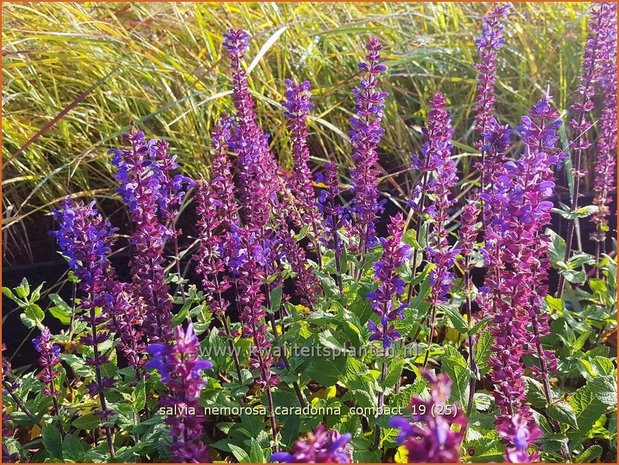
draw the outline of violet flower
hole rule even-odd
[[[42,369],[39,377],[44,386],[43,393],[57,401],[57,391],[55,387],[55,380],[61,374],[58,368],[60,364],[60,347],[52,342],[49,328],[43,327],[40,336],[32,341],[36,350],[39,354],[39,363]]]
[[[379,287],[374,291],[368,293],[367,297],[370,301],[372,309],[379,319],[378,325],[372,320],[367,321],[371,333],[370,340],[379,340],[385,348],[390,348],[394,340],[400,337],[393,324],[397,320],[403,318],[403,310],[405,305],[401,304],[401,297],[404,291],[405,283],[398,274],[398,270],[410,256],[410,247],[401,242],[404,226],[403,214],[399,213],[392,217],[388,229],[389,238],[380,238],[383,246],[383,253],[380,259],[374,263],[375,279]]]
[[[307,140],[308,136],[307,119],[308,114],[313,105],[310,101],[310,84],[308,80],[298,84],[286,78],[286,99],[283,104],[286,116],[289,120],[289,127],[291,131],[293,162],[293,173],[290,186],[301,215],[302,224],[310,224],[314,226],[316,236],[319,222],[319,213],[316,204],[312,175],[309,165],[310,155]]]
[[[601,44],[605,49],[601,51],[600,78],[599,82],[602,96],[602,106],[599,127],[595,164],[594,190],[595,194],[593,203],[599,208],[592,216],[591,220],[596,226],[595,236],[598,261],[600,250],[605,253],[605,242],[608,229],[608,218],[612,201],[612,193],[615,189],[616,149],[617,143],[617,58],[616,54],[617,38],[617,17],[616,4],[609,3],[599,7],[609,11],[606,30],[608,34],[604,39]]]
[[[99,397],[100,410],[98,413],[105,423],[112,413],[107,407],[104,391],[114,385],[113,378],[102,376],[101,366],[109,361],[108,356],[100,352],[99,345],[109,339],[109,332],[104,328],[112,311],[112,296],[109,291],[114,276],[108,258],[113,240],[111,235],[117,230],[110,226],[109,220],[104,219],[94,207],[94,201],[87,205],[76,203],[67,197],[62,210],[53,212],[54,219],[59,223],[60,229],[51,232],[56,238],[63,254],[68,260],[69,266],[80,280],[79,289],[84,294],[81,305],[88,312],[83,316],[89,327],[89,333],[81,337],[81,342],[92,350],[92,356],[86,357],[86,364],[94,368],[96,378],[87,385],[90,395]],[[111,427],[105,426],[110,456],[114,455]],[[102,312],[97,314],[97,307],[103,308]]]
[[[210,461],[210,456],[206,447],[201,440],[203,433],[203,417],[200,413],[201,409],[199,401],[200,394],[206,383],[201,372],[212,368],[212,362],[200,358],[200,343],[194,332],[190,321],[185,331],[180,325],[175,328],[174,341],[167,343],[155,343],[148,346],[148,353],[154,358],[146,364],[146,369],[156,369],[160,374],[162,380],[168,389],[168,393],[162,397],[161,406],[178,408],[188,413],[177,415],[168,415],[164,421],[170,426],[170,433],[173,439],[170,449],[170,462],[187,462],[202,463]]]
[[[481,62],[474,64],[478,70],[477,85],[477,94],[475,104],[475,128],[482,140],[477,144],[481,147],[486,143],[484,134],[488,131],[494,111],[494,105],[496,100],[495,89],[498,53],[506,41],[503,36],[504,27],[503,22],[507,16],[511,7],[511,3],[495,3],[483,19],[481,36],[475,41]]]
[[[117,350],[124,356],[127,361],[128,365],[135,369],[139,379],[141,375],[140,371],[144,362],[144,356],[146,352],[146,346],[143,340],[145,335],[142,330],[143,316],[140,310],[140,305],[134,294],[132,284],[115,281],[111,283],[110,294],[112,298],[110,317],[108,324],[109,328],[118,335],[118,339]]]
[[[430,400],[425,400],[417,396],[412,397],[409,404],[410,418],[395,417],[390,420],[389,425],[400,430],[397,440],[398,444],[405,446],[408,452],[408,463],[454,463],[459,462],[461,444],[464,437],[467,420],[461,408],[449,403],[451,391],[451,381],[446,374],[435,375],[426,371],[423,376],[430,382]],[[453,413],[446,409],[456,409]]]
[[[526,403],[525,395],[523,355],[530,353],[535,356],[537,363],[533,368],[534,373],[542,378],[548,402],[553,401],[547,374],[556,369],[556,359],[552,353],[542,348],[541,338],[549,333],[548,315],[542,312],[544,296],[548,293],[547,278],[550,265],[548,257],[549,238],[542,232],[551,219],[552,202],[548,200],[554,193],[554,168],[565,155],[556,149],[558,138],[557,131],[561,124],[557,110],[550,105],[549,96],[544,96],[522,119],[523,123],[519,129],[526,149],[518,160],[505,163],[492,192],[481,194],[490,220],[486,225],[486,249],[491,266],[477,300],[483,311],[494,318],[491,331],[495,339],[492,356],[489,362],[492,369],[491,378],[495,385],[494,398],[501,413],[497,419],[497,428],[513,422],[515,414],[520,414],[522,423],[528,425],[529,447],[539,434]],[[507,447],[528,450],[513,442]]]
[[[600,80],[602,69],[602,63],[609,59],[616,51],[616,47],[608,44],[616,39],[616,7],[609,3],[597,3],[591,11],[589,19],[589,30],[584,52],[580,82],[577,90],[580,100],[572,105],[573,116],[569,124],[573,131],[570,145],[574,179],[571,206],[573,211],[578,210],[580,191],[580,181],[586,174],[581,163],[591,145],[590,134],[595,120],[591,114],[595,107],[594,98],[596,91],[596,83]],[[569,224],[566,238],[565,261],[567,263],[571,254],[576,220],[572,220]],[[558,297],[562,296],[566,278],[561,274],[558,285]]]
[[[341,274],[342,272],[340,264],[342,252],[342,243],[339,237],[339,232],[344,225],[346,219],[344,209],[339,202],[340,190],[337,164],[330,162],[325,165],[322,173],[318,173],[317,181],[323,184],[324,188],[320,190],[318,198],[317,206],[324,218],[324,234],[320,240],[329,248],[334,251],[336,274],[336,280],[338,284],[340,295],[343,295],[342,280]]]
[[[269,149],[268,136],[259,125],[255,111],[255,105],[249,91],[246,72],[242,67],[242,63],[246,55],[249,44],[249,34],[244,31],[231,29],[224,35],[225,39],[223,44],[230,59],[233,85],[233,99],[236,110],[234,130],[230,142],[231,149],[238,154],[237,167],[238,188],[240,199],[242,220],[247,224],[259,229],[264,227],[268,222],[274,205],[278,204],[278,195],[283,189],[275,158]]]
[[[438,92],[430,102],[430,110],[428,114],[428,125],[424,132],[427,141],[422,148],[422,154],[427,160],[429,168],[434,177],[425,185],[426,193],[431,201],[431,206],[426,209],[432,222],[432,240],[426,250],[428,254],[429,261],[435,265],[430,274],[430,280],[432,287],[432,306],[445,302],[447,294],[453,282],[453,274],[450,270],[453,266],[458,251],[450,247],[448,239],[448,231],[446,227],[449,217],[449,210],[455,202],[451,191],[457,180],[456,166],[451,156],[452,150],[451,139],[453,131],[449,114],[445,109],[445,97]]]
[[[279,452],[271,455],[269,460],[273,462],[296,463],[352,463],[351,448],[349,443],[352,437],[350,433],[340,434],[337,430],[331,429],[327,429],[324,425],[320,425],[314,433],[310,433],[303,439],[297,440],[290,452]]]
[[[352,91],[355,97],[355,116],[350,119],[352,127],[349,132],[353,151],[352,157],[354,165],[351,169],[352,188],[354,195],[352,211],[355,231],[359,238],[359,248],[363,252],[375,244],[375,221],[383,209],[383,202],[379,201],[378,178],[379,172],[377,168],[378,157],[377,148],[385,129],[380,126],[384,113],[384,101],[388,93],[380,91],[378,76],[388,68],[380,62],[380,51],[383,47],[376,37],[371,37],[366,45],[367,54],[365,62],[360,62],[359,67],[364,74],[359,87]]]
[[[487,139],[487,135],[494,125],[498,124],[493,115],[496,98],[495,90],[498,53],[505,42],[503,35],[503,21],[507,16],[511,7],[511,3],[495,3],[483,19],[481,38],[475,40],[480,60],[475,66],[478,70],[477,85],[477,94],[475,104],[475,128],[481,139],[475,144],[480,148],[482,158],[480,163],[476,164],[481,173],[481,190],[485,191],[487,187],[492,181],[496,171],[504,161],[504,151],[488,150],[490,143]]]
[[[166,201],[170,199],[168,190],[162,188],[166,178],[161,176],[163,169],[155,168],[157,157],[165,158],[162,153],[167,153],[158,141],[146,141],[144,133],[132,126],[129,133],[124,136],[131,144],[131,148],[122,150],[114,149],[110,151],[113,155],[112,163],[117,167],[116,179],[120,182],[121,186],[118,190],[128,206],[130,218],[134,226],[134,231],[130,239],[132,254],[130,266],[135,297],[143,304],[144,332],[152,341],[165,341],[171,336],[171,318],[172,302],[169,295],[169,287],[166,282],[165,263],[165,245],[167,240],[176,234],[166,225],[171,210],[165,208]],[[177,202],[172,202],[170,209],[175,208]]]

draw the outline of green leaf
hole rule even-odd
[[[524,377],[526,385],[526,397],[533,407],[538,408],[545,408],[547,405],[547,401],[542,383],[532,378]]]
[[[559,235],[550,229],[546,228],[545,233],[550,237],[551,241],[549,249],[549,254],[552,264],[556,268],[559,261],[563,261],[565,258],[566,245],[566,241]]]
[[[73,309],[57,294],[53,293],[49,294],[49,298],[55,306],[50,308],[51,315],[58,319],[62,324],[66,325],[70,324],[71,316]]]
[[[264,452],[259,443],[255,438],[252,438],[251,443],[251,447],[250,451],[249,460],[252,463],[266,463],[266,458]]]
[[[491,317],[485,317],[479,321],[474,325],[467,331],[467,335],[472,335],[470,336],[477,334],[491,319]]]
[[[36,326],[41,327],[45,315],[43,311],[39,305],[35,304],[27,304],[24,309],[23,313],[20,314],[20,318],[23,324],[28,328],[32,328]]]
[[[134,391],[134,406],[137,411],[141,410],[145,407],[146,399],[145,380],[141,379],[137,384]]]
[[[571,405],[564,401],[559,401],[550,405],[547,410],[548,416],[556,420],[561,424],[566,424],[572,428],[576,429],[578,426],[576,416],[574,410]]]
[[[21,284],[17,287],[16,286],[15,291],[20,298],[25,299],[30,293],[30,289],[29,284],[25,276],[22,280]]]
[[[101,418],[93,414],[87,414],[80,417],[73,421],[72,424],[75,428],[82,430],[92,430],[100,426],[101,422]]]
[[[400,359],[393,359],[388,361],[387,372],[385,379],[383,384],[385,388],[394,388],[403,371],[404,361]]]
[[[617,393],[617,384],[615,376],[598,376],[590,381],[588,384],[597,399],[604,404],[610,406],[616,405]]]
[[[601,456],[603,451],[602,447],[596,444],[591,446],[585,450],[580,454],[578,456],[575,460],[576,463],[593,463]]]
[[[470,370],[468,369],[466,361],[463,356],[452,347],[448,345],[448,356],[442,358],[441,363],[444,371],[450,376],[452,383],[452,391],[450,401],[459,403],[461,407],[465,408],[467,404],[470,378]]]
[[[577,390],[573,396],[568,400],[575,413],[580,434],[587,434],[597,419],[603,414],[606,409],[604,405],[596,396],[589,384],[587,384]]]
[[[51,425],[43,427],[42,432],[42,441],[46,451],[50,454],[51,461],[57,461],[61,462],[63,458],[62,443],[62,439],[59,431],[56,425]]]
[[[84,448],[79,438],[71,434],[67,434],[64,438],[62,444],[62,450],[63,458],[67,461],[76,462],[81,462],[84,452]]]
[[[491,347],[493,342],[493,338],[489,331],[484,331],[486,332],[482,332],[478,339],[476,346],[475,353],[475,361],[478,368],[481,376],[485,375],[489,370],[488,361],[490,357],[492,352]]]
[[[453,305],[445,305],[438,307],[444,311],[457,331],[462,334],[466,334],[469,330],[467,322],[465,320],[458,310],[458,307]]]
[[[232,453],[239,463],[251,463],[250,457],[248,453],[242,448],[233,444],[228,444],[229,447]]]
[[[271,291],[270,298],[270,313],[274,314],[279,311],[281,305],[283,289],[281,285],[275,288]]]

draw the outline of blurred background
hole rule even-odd
[[[186,174],[197,177],[208,172],[210,129],[223,112],[231,112],[230,78],[222,47],[222,35],[229,27],[244,28],[254,36],[247,61],[251,68],[251,87],[258,102],[258,114],[282,166],[291,166],[290,147],[281,104],[285,77],[312,82],[314,107],[310,141],[316,169],[326,159],[338,160],[346,177],[351,152],[346,136],[354,103],[350,91],[357,83],[358,62],[364,54],[363,43],[373,33],[385,44],[384,58],[389,68],[383,84],[389,93],[380,158],[385,175],[380,184],[383,191],[403,199],[415,179],[409,167],[409,155],[419,149],[427,99],[439,89],[446,94],[454,122],[458,162],[465,188],[476,175],[472,168],[475,158],[472,109],[475,96],[477,54],[474,42],[490,4],[433,3],[423,4],[387,3],[250,3],[246,4],[140,3],[3,3],[3,143],[2,147],[3,167],[3,259],[5,279],[29,266],[59,260],[47,231],[53,227],[49,211],[67,196],[96,198],[101,208],[122,223],[125,217],[114,192],[115,184],[107,150],[122,143],[121,136],[132,120],[150,136],[168,140]],[[500,54],[497,109],[500,120],[515,127],[521,116],[549,86],[558,107],[565,111],[577,85],[586,30],[587,3],[517,3],[514,7],[505,28],[507,42]],[[591,178],[585,180],[584,193],[590,192]],[[558,193],[567,199],[565,187]]]

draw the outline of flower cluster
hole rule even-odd
[[[477,80],[477,94],[475,104],[475,127],[482,140],[478,145],[483,146],[485,138],[484,134],[488,131],[494,111],[495,98],[495,89],[498,53],[506,41],[503,36],[503,21],[508,14],[511,7],[511,3],[495,3],[483,19],[481,36],[475,41],[479,55],[480,62],[475,65],[479,72]]]
[[[65,202],[62,210],[53,212],[53,214],[61,229],[51,232],[57,239],[61,251],[69,261],[69,265],[80,280],[79,287],[84,296],[80,305],[87,311],[84,317],[90,331],[81,337],[81,342],[93,352],[86,359],[86,364],[94,368],[96,378],[88,384],[89,395],[98,397],[100,409],[99,415],[104,422],[113,414],[108,408],[104,391],[114,386],[114,379],[103,375],[101,367],[109,361],[108,354],[100,352],[100,345],[109,339],[110,335],[105,326],[114,310],[110,290],[114,281],[113,272],[108,257],[111,250],[112,235],[115,231],[94,207],[94,201],[87,205],[75,203],[69,197]],[[114,450],[111,429],[108,425],[106,431],[109,454],[114,457]],[[100,313],[96,312],[98,307],[104,310]]]
[[[274,462],[295,463],[352,463],[351,448],[349,443],[352,437],[350,433],[340,434],[337,430],[331,429],[327,429],[324,425],[320,425],[313,433],[309,433],[306,438],[298,440],[289,452],[279,452],[271,455],[270,461]]]
[[[169,337],[171,329],[171,313],[172,305],[169,295],[169,287],[165,281],[165,243],[176,233],[167,225],[184,194],[182,185],[188,186],[184,177],[171,187],[168,172],[175,164],[167,151],[167,144],[162,141],[153,140],[147,141],[143,132],[132,126],[125,138],[131,145],[130,149],[113,149],[112,163],[117,167],[116,178],[121,185],[118,190],[128,207],[130,216],[134,229],[130,242],[133,252],[130,264],[135,300],[143,306],[144,324],[144,332],[152,340],[166,341]]]
[[[308,111],[314,106],[310,102],[310,81],[304,81],[298,84],[287,78],[285,95],[286,100],[283,104],[291,132],[293,160],[293,173],[290,186],[299,210],[302,224],[312,224],[315,229],[314,233],[318,235],[319,217],[320,213],[317,209],[316,204],[312,175],[309,165],[310,154],[307,142],[308,133],[307,122]]]
[[[390,426],[400,429],[397,439],[398,444],[405,446],[408,452],[408,463],[452,463],[459,462],[461,444],[464,437],[467,420],[460,408],[449,403],[451,392],[451,382],[448,376],[444,374],[436,375],[426,370],[424,377],[430,382],[430,399],[424,400],[417,396],[412,397],[409,404],[410,418],[400,417],[395,417],[390,420]],[[452,413],[451,409],[456,409]]]
[[[200,394],[206,383],[200,372],[212,368],[212,362],[200,359],[200,343],[194,332],[191,321],[185,330],[180,326],[175,327],[174,341],[167,343],[155,343],[148,346],[148,353],[154,358],[145,365],[149,369],[156,369],[160,374],[162,380],[168,389],[168,393],[161,399],[161,405],[165,407],[176,407],[188,412],[192,410],[196,413],[179,416],[173,415],[167,416],[165,421],[171,428],[171,433],[173,440],[170,451],[170,461],[175,462],[192,462],[201,463],[210,461],[210,457],[204,443],[200,440],[203,434],[202,417],[198,412],[200,408],[199,401]]]
[[[403,319],[403,310],[406,304],[400,304],[400,298],[404,291],[405,285],[397,271],[410,256],[410,247],[401,242],[404,226],[404,216],[400,213],[392,217],[388,228],[389,238],[380,238],[383,246],[383,253],[380,259],[374,263],[375,278],[379,287],[366,295],[370,301],[372,309],[379,319],[378,325],[372,320],[368,321],[369,329],[371,333],[370,340],[380,340],[385,348],[391,347],[394,340],[400,336],[393,325],[394,320]]]
[[[232,178],[229,161],[225,152],[225,142],[230,136],[230,122],[226,119],[222,119],[217,123],[212,136],[212,144],[215,151],[212,169],[212,177],[209,183],[200,182],[195,196],[196,210],[198,217],[198,228],[200,232],[198,254],[198,262],[195,270],[202,276],[202,284],[206,294],[210,309],[216,315],[223,315],[230,304],[223,298],[223,294],[229,289],[231,285],[225,271],[223,242],[232,225],[236,223],[236,208]]]
[[[39,363],[42,369],[39,377],[43,384],[43,392],[53,399],[57,399],[57,394],[55,384],[55,380],[60,374],[58,367],[60,364],[60,347],[52,342],[52,336],[48,327],[44,327],[41,331],[41,335],[32,341],[36,350],[39,354]]]
[[[613,3],[599,4],[598,14],[604,17],[603,26],[603,35],[598,46],[601,50],[600,79],[600,85],[602,96],[602,108],[599,123],[599,134],[596,153],[594,190],[596,195],[593,202],[598,208],[591,219],[597,227],[596,238],[597,242],[604,242],[608,225],[609,207],[612,200],[611,194],[615,187],[616,150],[617,142],[617,57],[616,53],[617,41],[617,6]]]
[[[268,137],[258,123],[256,114],[254,101],[250,94],[247,79],[247,73],[242,67],[242,63],[246,55],[249,44],[249,34],[244,31],[232,29],[225,34],[224,46],[227,51],[231,66],[233,86],[233,97],[236,110],[234,130],[229,144],[232,150],[238,154],[237,165],[237,173],[241,210],[241,216],[246,225],[250,225],[257,229],[263,228],[269,221],[273,207],[278,204],[278,195],[283,189],[282,183],[278,173],[277,163],[268,146]]]
[[[232,275],[232,281],[237,292],[237,302],[240,320],[243,324],[243,336],[251,339],[253,344],[250,363],[251,367],[259,372],[259,379],[258,384],[264,387],[270,387],[278,384],[279,378],[270,371],[274,361],[270,350],[271,344],[267,336],[266,312],[263,305],[265,298],[261,288],[264,277],[264,267],[270,260],[271,251],[263,246],[256,233],[252,232],[249,228],[233,225],[227,240],[227,250],[226,259],[227,265]]]
[[[422,148],[422,158],[413,157],[413,169],[422,167],[433,175],[424,186],[425,192],[433,203],[426,210],[433,224],[431,245],[427,247],[429,261],[435,265],[430,274],[430,281],[432,285],[432,304],[435,306],[443,302],[453,282],[453,274],[450,270],[453,266],[458,251],[449,246],[447,226],[449,216],[449,208],[455,203],[451,191],[457,180],[456,166],[451,156],[452,149],[451,140],[453,131],[449,114],[445,108],[445,98],[441,93],[437,93],[430,102],[427,128],[423,129],[426,140]]]
[[[531,110],[528,116],[523,116],[519,130],[526,149],[518,160],[506,163],[492,192],[482,194],[490,221],[486,226],[486,248],[491,264],[491,269],[486,278],[485,289],[479,294],[479,303],[483,310],[493,317],[494,353],[489,363],[492,368],[491,376],[495,386],[495,400],[501,411],[496,424],[501,432],[511,430],[505,426],[513,423],[515,414],[521,414],[520,423],[528,425],[529,447],[538,434],[525,399],[523,355],[533,352],[539,365],[533,369],[544,378],[548,394],[547,374],[556,368],[556,360],[551,352],[542,349],[541,338],[549,333],[548,315],[542,313],[543,299],[547,292],[547,276],[549,267],[548,252],[549,239],[542,231],[549,222],[553,204],[548,199],[554,192],[553,169],[565,155],[555,148],[558,141],[557,131],[561,124],[558,111],[551,106],[548,96],[544,96]],[[512,441],[510,447],[522,448]],[[532,453],[529,459],[534,459],[537,453]]]
[[[376,37],[371,37],[366,45],[367,53],[365,62],[358,63],[360,68],[364,74],[360,87],[352,90],[355,97],[355,104],[356,115],[350,119],[352,127],[349,132],[353,149],[353,159],[354,165],[351,169],[352,188],[354,193],[352,215],[355,222],[355,230],[359,237],[359,246],[362,252],[375,243],[375,222],[382,209],[382,203],[379,199],[377,162],[378,158],[377,147],[385,130],[381,126],[384,109],[384,100],[388,94],[379,90],[379,75],[387,69],[385,65],[380,63],[380,52],[383,47]]]

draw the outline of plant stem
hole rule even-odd
[[[103,390],[103,382],[99,362],[99,352],[97,339],[95,306],[91,305],[90,312],[90,320],[93,343],[94,362],[96,379],[100,404],[104,417],[108,412],[105,397]],[[115,456],[113,441],[111,427],[106,425],[105,428],[108,447],[111,459]],[[107,424],[107,419],[105,421]]]
[[[386,360],[382,360],[381,370],[380,383],[381,389],[384,389],[384,382],[386,377],[387,369],[387,364]],[[382,414],[382,410],[384,405],[384,390],[380,390],[378,398],[378,415]],[[376,425],[374,431],[374,447],[378,447],[380,440],[380,429],[378,425]]]

